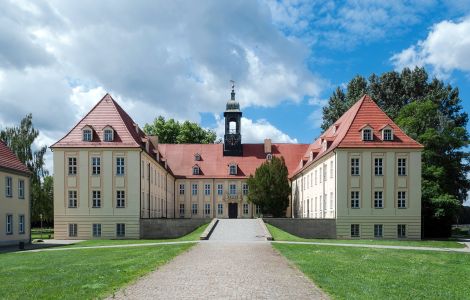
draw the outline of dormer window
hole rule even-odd
[[[364,128],[362,131],[362,137],[363,141],[372,141],[372,129],[368,128]]]
[[[200,161],[201,159],[201,155],[198,153],[197,152],[194,156],[194,160],[196,161]]]
[[[83,141],[92,141],[92,135],[93,137],[92,130],[88,128],[87,128],[83,130]]]
[[[237,165],[235,164],[230,164],[229,167],[229,174],[232,175],[237,175]]]
[[[192,171],[193,175],[200,175],[200,167],[198,165],[194,165],[196,166],[193,166]]]
[[[391,128],[385,128],[384,130],[383,128],[382,135],[382,139],[385,141],[392,141],[393,139],[393,132]]]
[[[269,153],[266,155],[266,159],[269,161],[273,160],[272,159],[272,155],[273,154]]]
[[[327,149],[327,145],[328,147],[326,139],[323,139],[322,144],[322,151],[326,151]]]
[[[114,140],[114,131],[112,129],[108,128],[107,127],[104,131],[104,141],[106,142],[110,142]]]

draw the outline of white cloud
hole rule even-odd
[[[406,49],[392,56],[391,60],[397,69],[401,69],[405,67],[409,67],[429,65],[433,68],[435,74],[444,78],[448,76],[452,71],[457,70],[468,72],[470,71],[470,17],[457,22],[449,21],[448,20],[437,23],[431,29],[426,39],[418,42]]]
[[[264,119],[260,119],[255,121],[244,117],[242,117],[241,121],[241,125],[242,143],[263,143],[264,139],[269,138],[275,143],[298,143],[297,139],[291,137],[274,126]],[[217,126],[214,130],[219,138],[223,138],[225,130],[225,126],[224,119],[219,117],[221,116],[215,115]]]

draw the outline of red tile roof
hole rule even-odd
[[[294,175],[303,170],[325,155],[337,148],[385,148],[408,149],[422,149],[423,146],[405,134],[380,108],[368,95],[364,95],[346,112],[316,140],[310,145],[303,157],[304,159],[308,159],[313,149],[313,159],[309,161],[298,169]],[[393,141],[382,141],[381,130],[388,126],[393,129]],[[361,129],[367,126],[373,129],[373,141],[363,141]],[[322,140],[329,142],[326,150],[322,150]],[[317,155],[316,151],[319,151]]]
[[[3,168],[23,173],[27,173],[29,175],[30,171],[29,170],[17,157],[4,142],[0,140],[0,168]]]
[[[92,108],[92,110],[84,117],[60,140],[51,146],[51,148],[68,147],[102,147],[106,148],[127,147],[142,147],[141,140],[145,135],[142,130],[135,128],[136,124],[132,119],[108,93]],[[103,139],[103,129],[110,125],[114,130],[114,141],[106,142]],[[83,141],[82,128],[89,125],[93,130],[93,136],[92,141]]]
[[[223,144],[159,144],[158,148],[168,163],[168,165],[177,178],[245,178],[254,173],[257,167],[267,160],[264,151],[264,144],[243,144],[243,156],[223,156]],[[272,146],[272,155],[279,157],[283,155],[290,175],[294,172],[298,165],[299,159],[310,145],[306,144],[276,144],[275,142]],[[229,175],[229,164],[236,163],[238,166],[238,175]],[[196,165],[200,167],[200,175],[192,175],[192,167]],[[196,153],[200,154],[202,160],[196,161],[194,157]]]

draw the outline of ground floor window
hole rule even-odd
[[[101,237],[101,224],[93,224],[92,227],[92,231],[93,237]]]
[[[223,213],[223,204],[221,203],[219,203],[217,209],[217,211],[218,215],[222,215]]]
[[[256,215],[260,215],[261,214],[261,210],[260,206],[256,205],[255,207],[255,211]]]
[[[351,237],[359,237],[360,235],[360,229],[359,224],[351,224]]]
[[[19,215],[19,232],[20,234],[24,234],[25,232],[25,216],[23,215]]]
[[[77,227],[78,227],[77,224],[69,224],[69,237],[76,237],[78,232]]]
[[[205,215],[210,215],[211,211],[210,207],[210,203],[206,203],[204,206],[204,211]]]
[[[9,235],[13,234],[13,215],[9,214],[6,217],[6,234]]]
[[[181,205],[180,203],[179,209],[179,213],[180,217],[184,217],[185,212],[185,208],[183,202]]]
[[[397,227],[397,234],[398,238],[405,238],[406,236],[406,225],[404,224],[398,224]]]
[[[248,215],[249,211],[249,207],[247,203],[244,203],[243,206],[243,213],[244,215]]]
[[[379,238],[383,237],[383,225],[381,224],[375,224],[374,227],[374,236],[375,238]]]
[[[125,235],[125,224],[123,223],[120,223],[116,224],[116,236],[119,237],[124,237]]]
[[[198,213],[198,207],[197,203],[193,203],[192,206],[192,213],[193,215],[197,215]]]

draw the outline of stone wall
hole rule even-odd
[[[282,218],[263,218],[264,222],[279,228],[291,234],[304,238],[336,238],[336,219],[304,219]]]
[[[211,221],[211,219],[140,219],[140,239],[156,239],[173,238],[177,238],[187,234],[193,231],[198,227]]]

